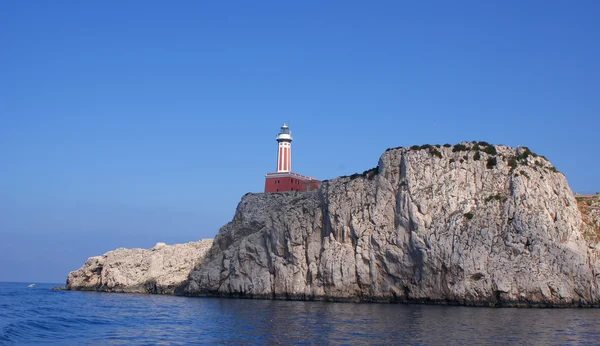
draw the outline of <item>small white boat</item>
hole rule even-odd
[[[35,284],[32,284],[28,285],[28,288],[35,288],[36,285]]]

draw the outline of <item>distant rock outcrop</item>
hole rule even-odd
[[[151,249],[126,249],[122,248],[111,251],[101,256],[89,258],[81,268],[68,274],[65,289],[70,290],[140,293],[173,294],[175,289],[185,282],[191,270],[196,266],[200,264],[205,254],[212,244],[212,239],[205,239],[200,241],[183,244],[169,245],[158,243]]]
[[[585,224],[588,228],[585,233],[586,237],[590,243],[598,243],[600,240],[600,194],[598,194],[594,196],[584,196],[586,197],[578,196],[576,198],[579,209],[580,210]]]
[[[203,264],[192,272],[183,294],[286,299],[415,302],[495,306],[596,306],[600,301],[599,276],[600,270],[597,253],[584,238],[584,225],[574,197],[565,178],[544,158],[523,147],[494,146],[483,143],[463,143],[453,146],[428,146],[392,149],[382,154],[377,168],[363,173],[324,182],[318,191],[298,193],[248,194],[240,202],[233,220],[219,231]]]

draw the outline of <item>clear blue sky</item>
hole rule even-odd
[[[68,272],[81,266],[86,258],[120,247],[152,247],[156,242],[179,243],[215,236],[218,228],[230,220],[243,193],[263,191],[264,173],[274,170],[276,162],[276,134],[282,122],[289,122],[293,135],[293,171],[325,179],[376,167],[379,156],[389,147],[477,140],[514,146],[524,145],[549,158],[566,176],[573,191],[600,192],[600,62],[600,2],[596,1],[101,1],[0,1],[0,281],[63,282]]]

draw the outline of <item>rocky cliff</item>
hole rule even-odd
[[[128,249],[120,248],[100,256],[89,258],[81,268],[69,274],[64,289],[73,290],[140,293],[173,294],[175,289],[185,282],[191,270],[200,264],[205,254],[212,244],[212,238],[199,241],[184,244],[168,245],[160,242],[150,249]]]
[[[584,238],[585,227],[575,199],[564,177],[544,158],[523,147],[494,146],[483,142],[441,146],[430,146],[390,149],[381,156],[377,167],[364,173],[327,181],[316,191],[299,193],[247,194],[241,200],[232,221],[219,231],[203,263],[191,271],[188,281],[176,292],[193,296],[212,295],[257,298],[416,302],[503,306],[595,306],[600,302],[598,254]]]

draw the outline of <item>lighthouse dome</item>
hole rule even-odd
[[[281,127],[280,131],[276,138],[277,141],[286,141],[291,142],[292,140],[291,132],[289,128],[285,122]]]

